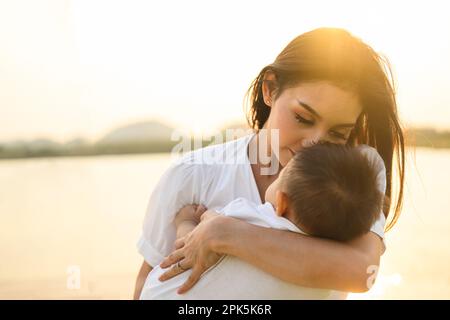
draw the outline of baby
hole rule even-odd
[[[331,144],[319,144],[299,151],[280,172],[277,178],[268,188],[265,194],[265,203],[259,205],[244,198],[238,198],[221,208],[213,209],[220,214],[241,219],[256,225],[301,233],[307,235],[342,241],[348,241],[368,232],[382,210],[384,195],[380,183],[379,168],[383,161],[374,149],[365,145],[354,147]],[[301,287],[281,280],[233,256],[223,256],[218,262],[204,273],[196,285],[186,293],[179,295],[176,291],[189,277],[191,269],[171,279],[162,282],[157,279],[166,271],[157,266],[150,272],[141,294],[141,299],[322,299],[333,298],[332,290]],[[176,221],[179,231],[176,237],[181,237],[195,227],[191,220],[199,218],[186,214]],[[191,210],[193,216],[196,211]]]

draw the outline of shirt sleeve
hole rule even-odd
[[[199,193],[197,189],[201,179],[199,175],[198,165],[194,163],[184,162],[179,160],[170,166],[163,174],[151,193],[144,219],[141,236],[137,244],[138,251],[149,265],[154,267],[160,263],[173,249],[173,245],[176,238],[176,229],[173,222],[175,215],[184,205],[189,204],[196,203],[196,197]]]
[[[359,147],[361,151],[368,159],[371,166],[376,170],[377,174],[376,180],[378,189],[384,196],[386,189],[386,171],[383,159],[374,148],[367,145],[360,145]],[[381,238],[383,242],[383,254],[386,248],[384,229],[386,223],[386,219],[383,211],[381,211],[379,217],[372,226],[370,230]]]

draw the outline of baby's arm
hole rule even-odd
[[[176,239],[182,238],[183,237],[189,233],[198,225],[194,223],[194,222],[186,220],[187,221],[182,221],[177,227]]]
[[[193,205],[187,205],[182,208],[178,213],[175,218],[174,222],[177,230],[176,235],[176,239],[183,237],[192,231],[200,222],[201,215],[208,209],[202,205],[191,204]]]

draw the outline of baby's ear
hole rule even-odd
[[[287,211],[288,201],[287,195],[282,191],[281,190],[277,190],[276,193],[276,214],[279,216],[284,216]]]

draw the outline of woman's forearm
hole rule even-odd
[[[147,277],[153,268],[144,260],[139,271],[137,278],[136,277],[135,289],[133,297],[134,300],[139,300],[141,293]]]
[[[368,290],[367,280],[370,275],[367,271],[370,265],[378,265],[381,252],[381,242],[374,234],[365,236],[352,242],[345,243],[306,236],[293,232],[261,227],[228,217],[222,224],[220,235],[212,244],[213,250],[219,253],[233,255],[285,281],[299,285],[310,287],[330,289],[353,292],[363,292]]]

